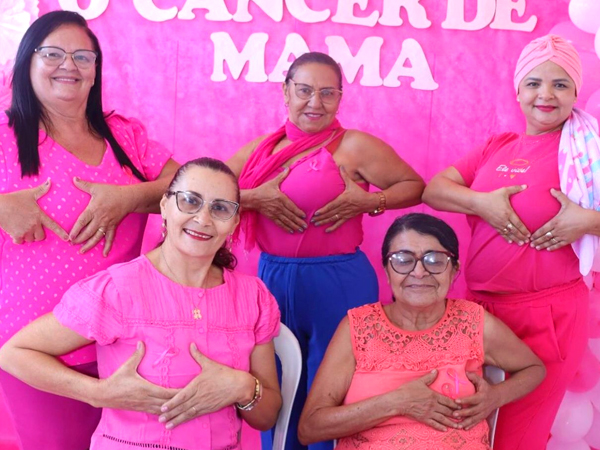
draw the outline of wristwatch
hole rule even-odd
[[[373,211],[369,212],[369,216],[377,216],[383,214],[384,211],[385,213],[386,207],[386,199],[385,194],[381,191],[376,192],[377,195],[378,193],[379,199],[379,204],[377,208]]]
[[[262,396],[262,385],[258,379],[254,376],[255,384],[255,388],[254,395],[251,401],[245,405],[242,405],[238,403],[235,404],[236,408],[242,411],[251,411],[257,404],[261,400]]]

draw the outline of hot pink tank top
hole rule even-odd
[[[400,329],[389,320],[381,303],[369,304],[349,311],[350,328],[356,367],[344,404],[349,404],[389,392],[426,375],[434,369],[438,369],[438,377],[429,387],[451,398],[462,398],[475,393],[475,388],[466,375],[467,370],[482,375],[482,366],[484,361],[483,338],[484,313],[481,306],[465,300],[448,300],[445,314],[439,322],[429,329],[413,332]],[[482,450],[489,449],[487,421],[483,421],[468,431],[451,429],[446,432],[438,431],[407,416],[397,416],[372,428],[340,440],[336,450],[358,450],[392,448],[401,448],[409,450],[449,449]]]
[[[263,215],[258,215],[257,226],[257,242],[261,250],[270,254],[287,257],[309,257],[324,256],[353,253],[363,240],[362,219],[361,214],[345,222],[340,228],[330,233],[324,232],[330,225],[315,226],[310,221],[316,211],[343,193],[345,186],[338,167],[331,154],[326,148],[322,147],[308,154],[292,164],[290,168],[290,172],[280,186],[281,191],[291,199],[299,208],[305,212],[309,228],[302,232],[297,231],[292,234],[287,232]],[[274,172],[269,180],[277,176],[281,172]]]

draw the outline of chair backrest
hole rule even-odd
[[[280,331],[279,336],[274,339],[275,353],[279,358],[281,363],[282,369],[281,392],[282,396],[282,406],[275,427],[272,450],[284,450],[288,428],[292,407],[300,379],[302,368],[302,356],[300,347],[298,341],[291,331],[282,323],[280,326]]]
[[[488,365],[484,367],[484,378],[491,384],[497,384],[505,380],[505,372],[501,369],[497,367]],[[498,409],[495,409],[490,415],[487,419],[490,431],[490,444],[493,449],[494,443],[494,438],[498,415]]]

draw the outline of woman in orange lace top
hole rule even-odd
[[[490,449],[486,417],[497,408],[529,393],[543,380],[545,373],[544,365],[534,354],[508,327],[473,302],[445,298],[458,270],[458,242],[455,232],[443,221],[427,214],[409,214],[396,219],[385,236],[382,251],[383,262],[395,301],[387,306],[377,303],[353,309],[340,324],[328,348],[313,384],[300,420],[299,437],[304,444],[333,439],[339,440],[336,450],[359,450],[398,449],[425,450]],[[496,385],[489,385],[482,377],[482,364],[498,366],[512,375],[506,381]]]

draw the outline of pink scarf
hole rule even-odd
[[[600,210],[600,138],[598,132],[598,124],[595,118],[584,111],[574,108],[572,114],[563,126],[560,140],[558,157],[560,184],[561,190],[569,199],[586,209]],[[600,258],[596,258],[599,242],[599,236],[587,234],[571,244],[580,261],[579,267],[581,273],[585,276],[592,270],[599,271]]]
[[[337,119],[325,129],[316,133],[305,133],[288,119],[285,125],[261,142],[246,162],[239,177],[239,184],[241,189],[253,189],[264,183],[272,173],[293,157],[313,147],[330,139],[342,127]],[[256,231],[257,211],[242,211],[241,226],[236,231],[236,238],[240,228],[244,231],[245,239],[245,248],[248,252],[254,247],[256,240]],[[277,153],[272,154],[275,147],[286,135],[292,142]]]

